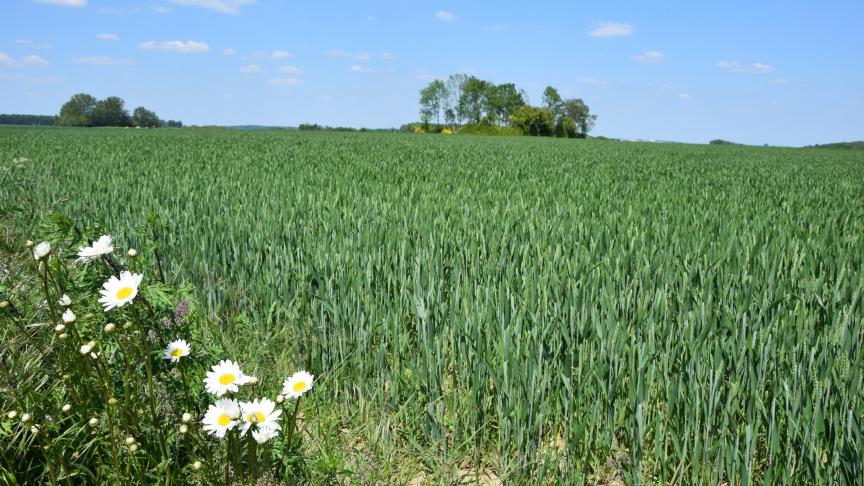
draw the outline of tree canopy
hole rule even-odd
[[[555,136],[565,138],[585,138],[591,130],[597,117],[581,99],[563,99],[556,88],[549,86],[544,89],[541,107],[530,106],[524,91],[518,89],[514,83],[503,83],[498,85],[471,75],[453,74],[445,81],[438,79],[432,81],[420,91],[420,115],[425,131],[441,131],[445,127],[453,131],[460,127],[465,128],[469,126],[506,127],[520,130],[524,135],[545,136]],[[470,133],[483,133],[484,131],[471,128]],[[434,121],[434,127],[429,124]]]
[[[146,128],[167,127],[182,127],[182,122],[173,120],[161,120],[154,111],[149,110],[142,106],[135,108],[131,116],[125,106],[125,102],[121,97],[111,96],[99,101],[87,93],[79,93],[72,96],[62,107],[55,123],[60,126],[83,127],[126,127],[133,126]]]

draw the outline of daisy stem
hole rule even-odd
[[[257,444],[251,432],[248,436],[248,444],[247,449],[248,457],[249,485],[255,485],[257,481],[256,476],[257,456],[256,447]]]
[[[44,271],[40,275],[42,282],[43,290],[50,313],[52,322],[58,322],[58,315],[49,291],[49,285],[48,281],[49,277],[49,271],[48,258],[46,258],[43,263],[44,267]]]
[[[187,382],[185,368],[182,363],[178,362],[178,366],[180,369],[181,376],[183,387],[184,396],[186,409],[190,410],[194,408],[191,402],[189,394],[189,387],[187,386]]]
[[[288,425],[288,431],[285,442],[284,446],[286,454],[291,450],[292,446],[293,438],[296,427],[296,421],[299,409],[300,402],[303,396],[297,398],[292,418]]]

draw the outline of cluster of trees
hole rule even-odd
[[[336,127],[311,123],[303,123],[298,126],[299,131],[324,131],[347,132],[396,132],[396,129],[390,128],[379,129],[362,127],[360,128],[335,126]]]
[[[14,114],[0,114],[0,125],[25,125],[48,126],[53,126],[56,122],[56,116],[38,115]]]
[[[94,97],[85,93],[80,93],[72,96],[61,108],[56,124],[62,126],[85,127],[127,127],[131,126],[151,128],[162,127],[182,127],[182,122],[173,120],[162,120],[152,111],[140,106],[134,109],[131,116],[125,108],[125,103],[123,99],[115,96],[108,97],[102,100],[98,100]]]
[[[420,91],[420,111],[421,121],[428,131],[430,123],[434,121],[436,126],[446,126],[455,131],[458,127],[473,125],[507,126],[521,130],[526,135],[585,138],[594,125],[596,117],[582,99],[563,99],[554,87],[549,86],[544,90],[542,107],[530,106],[526,93],[511,83],[497,84],[464,74],[452,74],[445,80],[435,79]]]

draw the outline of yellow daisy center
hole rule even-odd
[[[307,386],[305,382],[301,381],[297,381],[293,386],[293,391],[296,392],[301,392],[305,390]]]
[[[170,354],[173,357],[181,357],[183,354],[184,350],[180,348],[175,348],[177,349],[172,350]]]
[[[229,425],[232,420],[230,416],[227,413],[223,413],[218,417],[217,422],[220,426],[225,427]]]
[[[219,383],[223,385],[228,385],[233,383],[236,379],[235,375],[228,373],[224,374],[219,377]]]
[[[247,415],[246,421],[252,423],[263,423],[266,419],[266,418],[262,412],[252,412],[248,414]]]
[[[116,298],[120,300],[128,298],[132,293],[134,288],[130,287],[123,287],[118,290],[116,294]]]

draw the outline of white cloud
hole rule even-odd
[[[633,60],[637,62],[644,63],[659,63],[663,61],[664,55],[658,51],[654,50],[649,50],[637,55],[633,56]]]
[[[302,80],[296,78],[290,77],[283,77],[279,78],[273,78],[269,81],[271,85],[278,86],[294,86],[302,84]]]
[[[351,57],[352,53],[347,51],[343,51],[338,49],[332,49],[328,51],[327,51],[326,55],[331,59],[338,58]]]
[[[588,32],[588,35],[594,37],[601,38],[617,36],[627,36],[632,35],[635,29],[634,26],[628,23],[616,22],[602,22],[596,24],[592,30]]]
[[[240,72],[249,74],[254,73],[258,73],[262,72],[261,66],[255,65],[251,65],[245,66],[240,68]]]
[[[790,83],[789,81],[784,78],[780,77],[777,78],[773,79],[772,78],[771,83],[781,85],[785,85]]]
[[[159,14],[165,14],[170,13],[173,11],[171,9],[163,6],[154,6],[150,7],[150,9],[155,12]]]
[[[39,3],[42,3],[60,6],[69,7],[83,7],[87,4],[87,0],[35,0]]]
[[[749,63],[744,63],[738,60],[731,61],[721,61],[716,63],[716,67],[731,73],[742,74],[757,74],[770,73],[776,71],[774,67],[761,62]]]
[[[154,5],[146,7],[137,7],[128,9],[108,8],[99,8],[95,10],[99,13],[114,15],[119,15],[138,14],[154,12],[158,14],[163,14],[172,13],[171,9],[163,6]]]
[[[354,59],[359,60],[369,60],[371,57],[369,53],[365,52],[359,52],[361,53],[357,53],[354,55]]]
[[[138,47],[142,49],[159,50],[169,50],[181,53],[200,53],[209,51],[209,46],[206,42],[192,41],[149,41],[138,44]]]
[[[435,16],[440,20],[446,22],[450,22],[455,20],[456,19],[456,15],[450,12],[445,11],[441,10],[437,10],[439,11],[436,11]]]
[[[370,15],[366,17],[366,20],[370,22],[374,22],[376,19],[376,17]]]
[[[236,52],[235,49],[231,48],[224,48],[226,49],[222,49],[221,54],[225,55],[226,56],[231,56],[235,55]]]
[[[115,34],[111,33],[101,33],[96,36],[97,40],[108,41],[118,41],[120,37]]]
[[[37,43],[27,39],[16,39],[15,44],[27,46],[31,48],[42,49],[46,49],[51,47],[51,45],[47,43]]]
[[[184,6],[198,7],[215,10],[222,13],[231,14],[239,13],[241,7],[247,5],[255,3],[255,0],[169,0],[173,3]]]
[[[290,52],[282,50],[274,50],[269,53],[265,52],[259,50],[252,53],[252,55],[244,58],[246,60],[270,60],[285,59],[289,58],[293,56]]]
[[[290,65],[285,65],[287,66],[282,66],[277,69],[281,72],[292,74],[299,74],[304,73],[302,69],[298,67]]]
[[[372,69],[367,67],[356,65],[354,65],[350,67],[350,71],[354,73],[372,72]]]
[[[688,100],[692,98],[690,94],[686,92],[682,92],[678,94],[678,97],[683,100]]]
[[[577,83],[587,85],[602,85],[606,84],[606,81],[594,78],[588,77],[583,77],[581,78],[577,78]]]
[[[31,54],[26,56],[21,60],[21,64],[27,66],[37,66],[41,67],[50,66],[49,62],[40,56]]]
[[[130,59],[121,59],[104,56],[90,56],[86,57],[79,57],[74,59],[74,63],[80,64],[103,65],[103,66],[114,65],[131,65],[135,63],[135,61]]]
[[[384,60],[392,60],[396,57],[391,53],[387,52],[385,52],[381,54],[381,59]]]
[[[16,65],[17,65],[16,61],[6,53],[4,52],[0,52],[0,66],[12,67]]]

